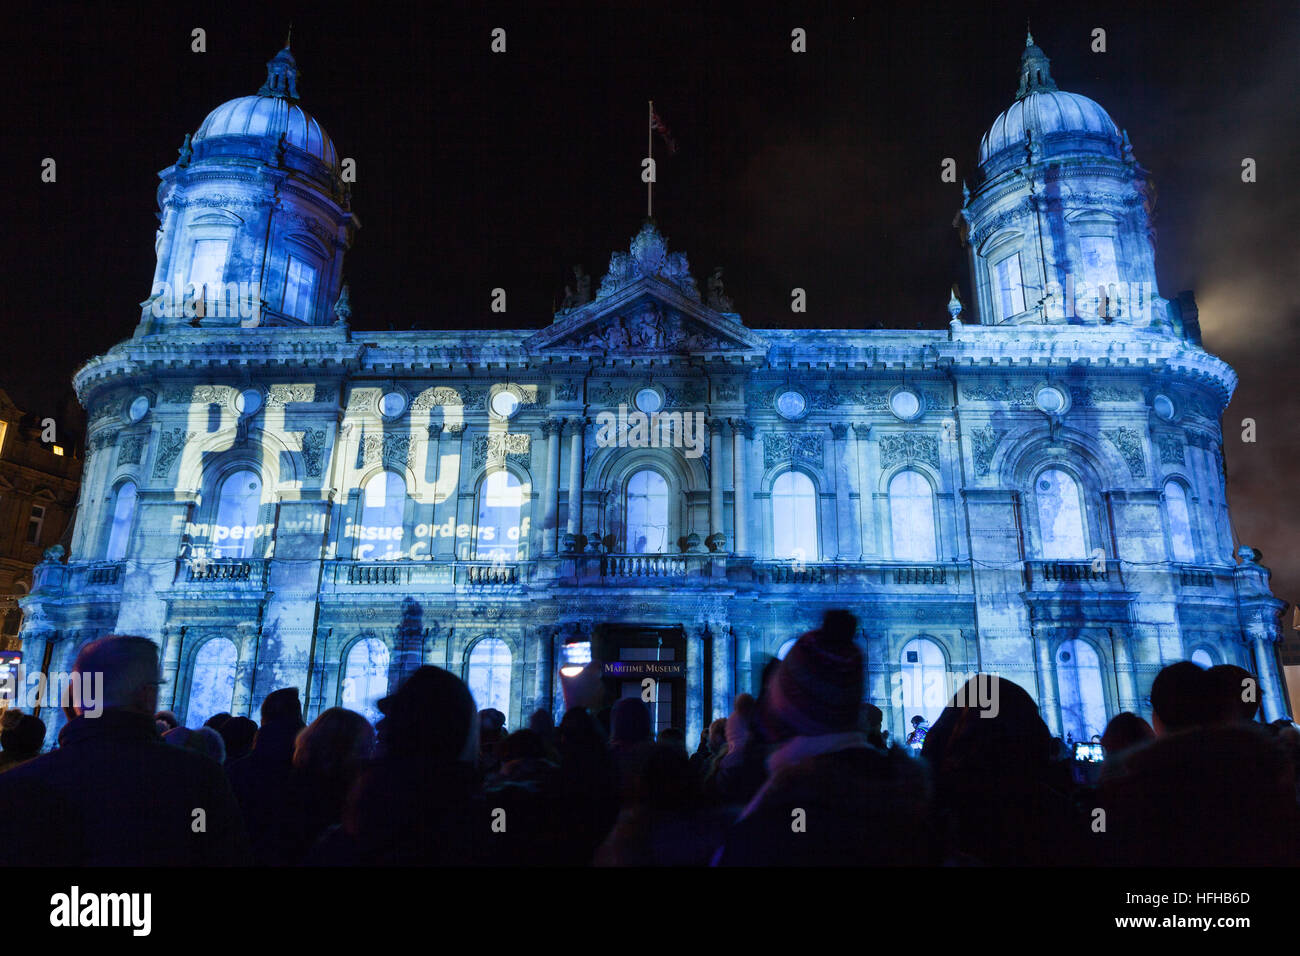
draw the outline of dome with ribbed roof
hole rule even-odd
[[[337,166],[337,155],[333,144],[323,127],[298,104],[296,61],[287,45],[268,64],[268,79],[256,95],[241,97],[221,104],[208,115],[193,138],[194,145],[222,137],[239,136],[265,138],[278,145],[282,135],[287,146],[296,148],[314,157],[332,168]]]
[[[1050,74],[1048,59],[1029,34],[1022,58],[1020,88],[1015,102],[997,118],[981,140],[979,158],[981,164],[1006,149],[1024,145],[1031,136],[1037,143],[1056,133],[1073,133],[1094,134],[1118,145],[1122,136],[1115,123],[1101,106],[1086,96],[1058,90]]]

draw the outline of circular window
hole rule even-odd
[[[1038,488],[1040,492],[1050,492],[1052,489],[1052,483],[1046,479],[1040,479],[1038,483]]]
[[[664,403],[663,395],[656,389],[652,387],[645,387],[636,392],[634,402],[637,409],[646,414],[652,414],[662,410]]]
[[[379,401],[379,408],[382,415],[389,418],[393,418],[399,415],[405,410],[407,402],[405,395],[397,391],[391,391],[384,394]]]
[[[1071,655],[1069,651],[1060,651],[1060,660],[1064,663],[1068,663],[1071,659]]]
[[[912,420],[919,416],[921,409],[921,403],[920,396],[915,392],[909,389],[899,389],[890,396],[889,403],[891,411],[899,418],[905,420]]]
[[[1064,410],[1066,403],[1066,397],[1060,389],[1054,386],[1043,386],[1036,391],[1035,400],[1039,409],[1049,414],[1057,414]]]
[[[787,390],[778,396],[776,402],[776,408],[781,415],[788,419],[795,419],[800,417],[807,411],[807,400],[801,392],[794,390]]]
[[[131,403],[127,414],[131,422],[138,422],[142,420],[148,412],[150,407],[150,402],[148,397],[144,395],[139,395]]]
[[[520,400],[512,391],[503,390],[496,393],[491,400],[491,410],[496,416],[506,419],[512,417],[519,408]]]
[[[1171,399],[1167,396],[1163,394],[1158,394],[1153,401],[1153,406],[1156,413],[1161,419],[1168,421],[1172,420],[1175,416],[1175,407]]]
[[[235,405],[237,412],[242,415],[253,415],[260,409],[262,402],[261,394],[258,390],[250,388],[242,391],[236,396]]]

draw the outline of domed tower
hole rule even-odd
[[[335,323],[334,306],[340,294],[344,256],[359,225],[350,208],[350,189],[341,178],[337,151],[321,124],[299,105],[297,66],[288,44],[267,65],[267,80],[256,94],[227,101],[209,113],[195,134],[186,136],[176,163],[160,173],[157,263],[151,296],[145,303],[137,335],[188,327],[321,326]]]
[[[980,323],[990,325],[1039,323],[1165,325],[1168,304],[1159,297],[1154,266],[1154,232],[1151,221],[1154,192],[1146,171],[1137,164],[1127,137],[1099,104],[1084,96],[1059,90],[1052,77],[1048,59],[1029,34],[1021,60],[1019,86],[1015,101],[995,120],[981,141],[974,189],[965,190],[960,225],[971,256],[972,280]]]

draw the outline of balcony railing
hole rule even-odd
[[[221,586],[238,586],[259,588],[264,584],[265,562],[261,560],[231,559],[197,559],[186,562],[183,566],[184,581],[188,584]]]
[[[86,568],[86,575],[85,582],[87,586],[117,586],[121,581],[124,563],[118,562],[100,563],[91,565]]]
[[[1116,585],[1122,584],[1118,561],[1068,560],[1030,560],[1025,562],[1024,574],[1026,586],[1050,587],[1099,584]]]
[[[659,554],[607,554],[600,557],[600,574],[604,578],[683,578],[694,573],[698,574],[703,563],[709,557],[680,554],[667,555]]]
[[[1186,587],[1214,588],[1215,584],[1215,573],[1210,569],[1186,566],[1182,566],[1179,570],[1179,586]]]

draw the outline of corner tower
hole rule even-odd
[[[299,105],[298,69],[288,44],[267,65],[267,80],[256,94],[227,101],[209,113],[195,134],[187,134],[175,164],[160,172],[157,262],[150,298],[145,300],[137,336],[190,327],[320,326],[335,322],[333,307],[341,291],[343,259],[359,224],[351,211],[349,187],[344,183],[335,147],[320,123]]]
[[[1029,35],[1022,55],[1016,99],[993,123],[980,143],[978,171],[972,189],[965,189],[959,224],[969,249],[974,293],[981,325],[1049,324],[1167,326],[1169,304],[1159,296],[1154,265],[1153,189],[1146,171],[1137,163],[1127,136],[1100,105],[1084,96],[1059,90],[1051,75],[1049,60]]]

